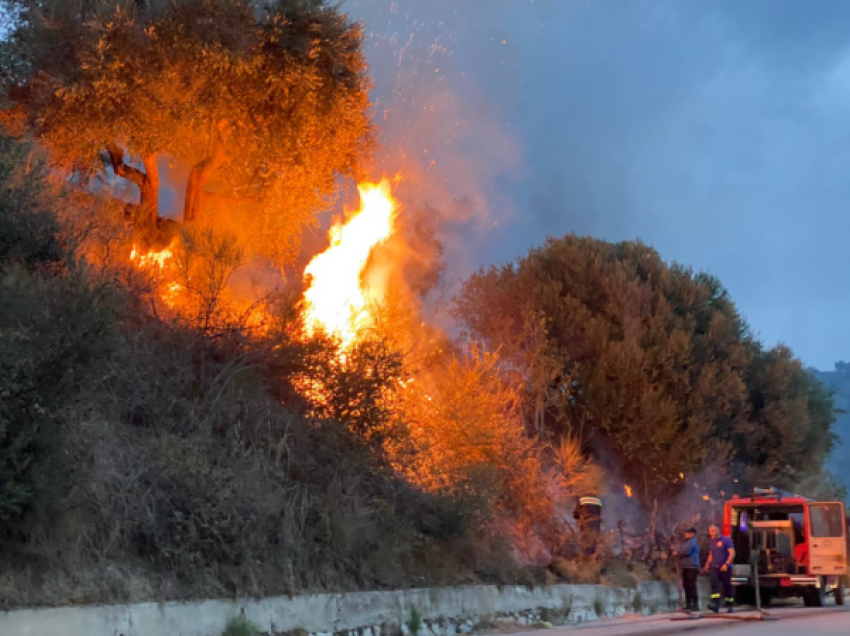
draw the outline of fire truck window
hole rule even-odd
[[[843,536],[842,510],[840,505],[836,504],[820,504],[810,506],[810,513],[811,533],[813,537],[839,537]]]

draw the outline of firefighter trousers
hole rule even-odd
[[[732,571],[731,567],[727,567],[725,571],[721,571],[720,567],[711,566],[710,570],[711,592],[712,602],[720,603],[721,598],[725,599],[727,606],[731,606],[734,602],[734,595],[732,583]]]

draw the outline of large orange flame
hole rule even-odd
[[[302,308],[307,333],[311,335],[320,330],[340,338],[343,351],[349,348],[363,328],[368,325],[367,303],[375,299],[375,292],[367,290],[362,278],[372,250],[392,235],[398,206],[392,195],[389,180],[384,180],[378,184],[364,184],[359,187],[361,206],[359,211],[346,222],[338,222],[329,230],[330,247],[312,260],[303,273],[309,282]]]
[[[160,288],[160,295],[163,301],[169,308],[174,309],[178,301],[180,293],[183,288],[176,282],[165,283],[161,278],[166,275],[166,270],[172,263],[174,242],[169,246],[159,251],[153,250],[142,252],[134,244],[130,256],[130,261],[140,269],[154,273]]]

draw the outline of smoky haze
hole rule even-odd
[[[365,23],[375,86],[373,100],[386,151],[384,166],[389,173],[401,169],[441,213],[451,279],[456,280],[481,264],[504,262],[551,235],[575,232],[612,240],[641,238],[669,258],[718,275],[752,326],[769,345],[785,341],[807,364],[826,369],[850,352],[845,326],[850,318],[849,251],[850,217],[845,210],[850,193],[850,45],[845,28],[850,22],[850,2],[829,0],[812,4],[789,0],[690,2],[667,0],[582,1],[576,0],[347,0],[343,7]]]

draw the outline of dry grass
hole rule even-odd
[[[577,560],[557,559],[550,565],[550,569],[556,573],[564,582],[578,584],[595,584],[600,582],[601,567],[598,561],[594,560],[583,561]]]
[[[376,449],[344,427],[330,422],[311,422],[299,414],[299,400],[279,368],[298,364],[298,344],[277,341],[249,346],[237,340],[201,338],[193,332],[142,320],[128,334],[109,365],[81,399],[88,405],[78,419],[69,420],[64,451],[69,480],[66,496],[51,523],[35,530],[22,545],[7,545],[0,557],[0,607],[286,594],[309,591],[376,589],[473,582],[524,583],[532,579],[513,563],[510,549],[495,536],[483,536],[457,503],[436,493],[424,494],[397,478]]]

